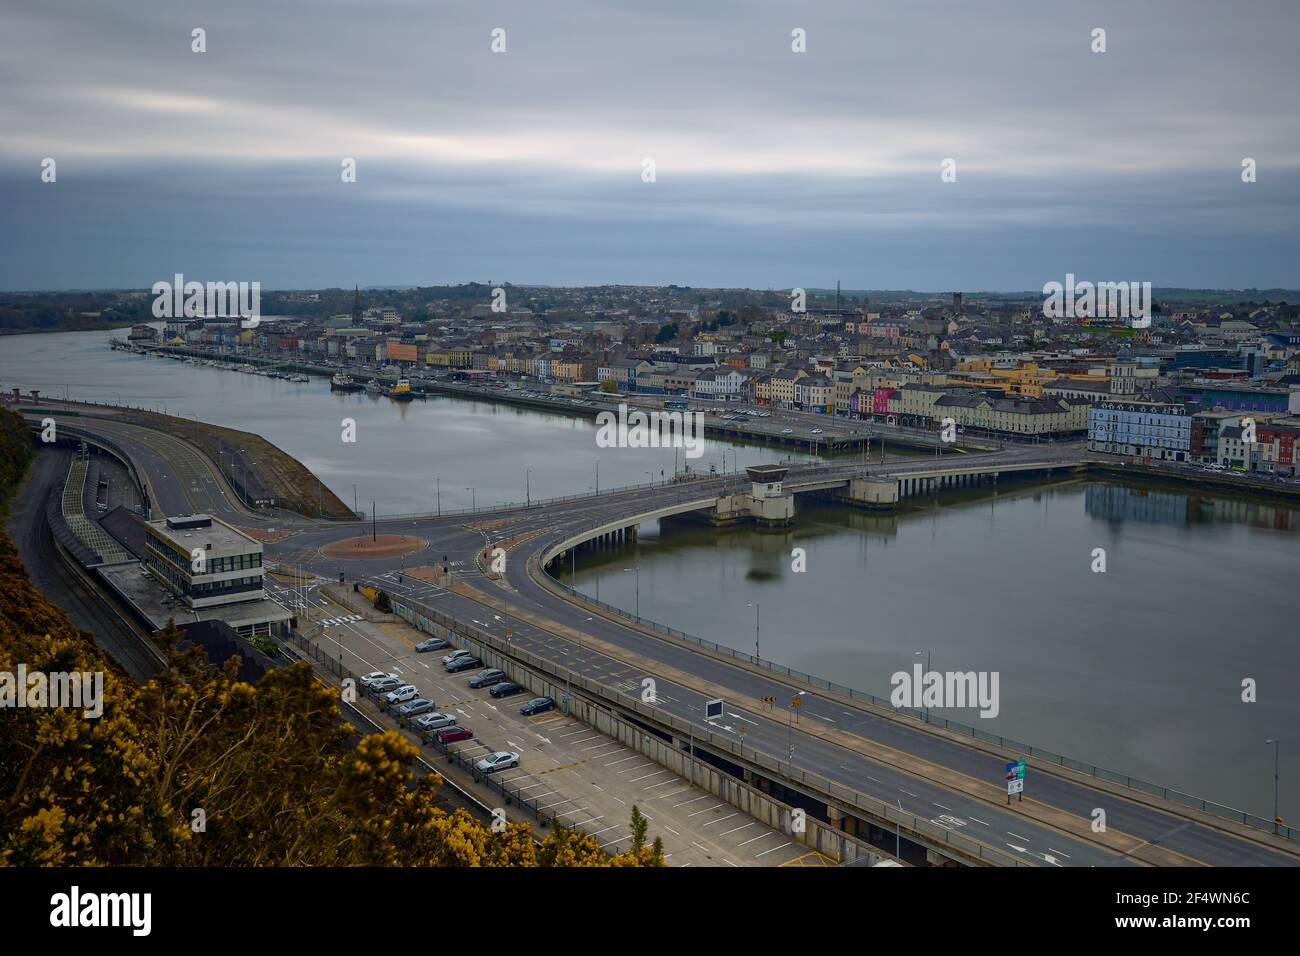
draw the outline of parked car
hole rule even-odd
[[[402,686],[403,682],[398,677],[387,677],[371,684],[369,689],[379,694],[390,692]]]
[[[417,653],[423,653],[437,650],[445,648],[449,646],[449,642],[442,638],[436,637],[431,637],[421,641],[414,646]]]
[[[445,669],[448,673],[455,673],[483,666],[483,662],[479,659],[472,656],[466,657],[459,657],[444,665]]]
[[[520,707],[520,715],[529,716],[545,712],[551,710],[555,707],[555,701],[549,697],[538,697],[530,700]]]
[[[781,434],[792,434],[794,429],[790,428],[784,428],[781,430]]]
[[[435,739],[442,744],[466,740],[473,738],[473,732],[469,728],[458,726],[450,726],[437,731],[435,734]]]
[[[419,696],[418,690],[413,684],[402,684],[385,695],[385,700],[388,705],[393,705],[407,702],[416,698]]]
[[[421,730],[432,731],[455,725],[457,721],[456,715],[434,712],[425,714],[417,719],[415,723]]]
[[[432,699],[417,697],[400,705],[394,713],[399,717],[413,717],[433,711],[437,705]]]
[[[810,433],[813,434],[822,434],[824,429],[819,428],[813,428]]]
[[[506,674],[502,670],[494,668],[489,668],[473,676],[468,682],[468,686],[475,689],[491,686],[506,680]]]
[[[397,674],[376,671],[366,674],[360,678],[360,683],[363,688],[367,688],[380,681],[388,678],[397,679]]]
[[[491,687],[489,691],[490,695],[495,698],[501,698],[521,693],[526,689],[518,683],[506,680],[496,684]]]
[[[473,655],[468,649],[458,649],[446,655],[442,659],[442,663],[445,665],[450,663],[454,660]]]
[[[489,754],[475,763],[475,769],[483,773],[492,773],[504,769],[518,767],[519,757],[517,753],[506,751],[500,751]]]

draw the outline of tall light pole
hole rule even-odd
[[[355,482],[352,485],[354,492],[354,515],[358,512],[357,492],[357,486]]]
[[[924,707],[924,681],[925,677],[931,670],[930,662],[931,660],[931,650],[925,650],[926,660],[926,672],[922,675],[921,690],[920,689],[922,705],[923,720],[928,722],[929,718],[928,708]],[[919,656],[922,652],[919,650],[914,652],[914,656]]]
[[[626,572],[630,571],[635,572],[636,578],[636,594],[635,615],[639,620],[639,565],[632,568],[628,568],[622,569]]]
[[[466,486],[465,490],[470,490],[472,498],[472,506],[471,510],[476,512],[476,490],[474,487]]]
[[[804,691],[799,691],[791,700],[788,708],[788,759],[792,762],[794,750],[792,735],[794,716],[796,709],[801,706],[801,698],[808,692]]]
[[[530,491],[530,483],[531,469],[526,469],[526,506],[530,506],[531,502]]]
[[[1279,758],[1280,738],[1273,738],[1266,740],[1266,745],[1273,745],[1275,752],[1275,767],[1274,778],[1275,784],[1274,791],[1274,830],[1277,834],[1280,825],[1279,806]]]
[[[439,518],[441,514],[440,499],[440,478],[436,478],[436,487],[437,507],[437,511]]]
[[[756,613],[755,622],[755,633],[756,637],[755,646],[755,657],[756,661],[761,660],[760,645],[760,608],[758,602],[746,603],[746,607],[753,607]]]

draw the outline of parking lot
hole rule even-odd
[[[830,863],[787,835],[762,824],[612,738],[554,709],[528,718],[518,712],[531,695],[527,693],[500,699],[491,698],[488,688],[470,689],[468,682],[482,667],[450,675],[441,665],[446,649],[417,655],[412,646],[427,636],[402,623],[374,623],[354,619],[355,613],[316,593],[310,599],[320,603],[321,617],[332,624],[316,637],[324,654],[343,657],[343,665],[358,675],[383,670],[416,687],[420,695],[434,701],[439,712],[455,716],[458,725],[473,729],[473,739],[448,745],[473,761],[497,750],[518,753],[520,766],[495,772],[479,789],[484,801],[502,800],[501,788],[545,817],[589,833],[609,852],[619,852],[629,845],[631,808],[636,805],[649,822],[649,837],[661,836],[669,866],[745,866],[824,865]],[[435,766],[441,749],[429,742],[424,749]]]

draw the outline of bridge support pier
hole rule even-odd
[[[836,493],[839,500],[852,505],[872,510],[892,510],[900,499],[900,481],[865,478],[852,479]]]

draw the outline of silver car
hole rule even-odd
[[[400,705],[395,712],[398,717],[412,717],[427,713],[433,710],[436,706],[435,702],[430,699],[421,697],[417,697]]]
[[[457,719],[455,715],[436,712],[423,715],[416,720],[415,724],[423,730],[430,731],[437,730],[457,724]]]
[[[520,757],[517,753],[506,751],[501,751],[490,754],[476,762],[475,769],[483,773],[491,773],[504,769],[518,767]]]

